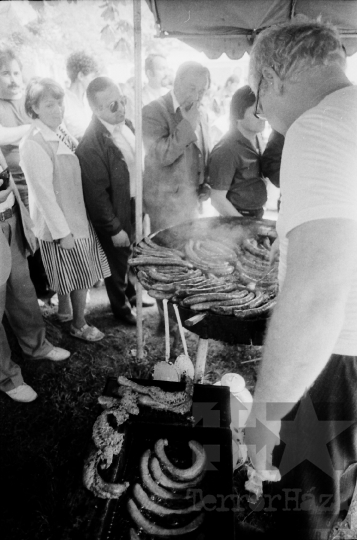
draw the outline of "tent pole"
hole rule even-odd
[[[135,216],[136,226],[136,241],[138,242],[142,237],[142,117],[141,113],[142,105],[142,82],[141,77],[142,69],[141,46],[141,0],[133,0],[134,39],[135,82],[135,149],[136,171],[136,212]],[[142,300],[142,287],[138,279],[136,283],[137,311],[137,352],[136,356],[138,360],[143,359],[143,333]]]

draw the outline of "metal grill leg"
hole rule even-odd
[[[195,367],[194,382],[201,384],[203,380],[204,374],[207,355],[208,349],[208,339],[204,339],[200,338],[198,344]]]

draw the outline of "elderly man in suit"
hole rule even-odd
[[[22,350],[26,355],[35,359],[48,359],[54,361],[61,361],[66,359],[71,355],[68,351],[54,346],[45,339],[45,327],[37,301],[34,287],[30,279],[26,256],[36,250],[36,241],[31,229],[33,225],[27,211],[22,202],[17,188],[9,172],[3,155],[0,150],[0,302],[0,390],[7,394],[12,399],[19,402],[30,402],[36,399],[37,393],[23,381],[20,367],[11,360],[11,352],[3,325],[1,321],[5,313]]]
[[[197,217],[200,198],[203,198],[203,194],[209,192],[209,188],[205,183],[208,155],[210,148],[208,129],[201,108],[201,101],[210,84],[210,74],[207,68],[196,62],[186,62],[179,67],[175,78],[173,90],[164,96],[150,103],[143,108],[143,138],[145,150],[144,193],[144,207],[150,218],[152,232]]]
[[[134,298],[135,289],[128,279],[128,259],[130,255],[130,245],[134,231],[133,223],[134,215],[135,179],[134,175],[135,159],[134,151],[135,141],[132,124],[125,119],[125,111],[126,99],[116,83],[110,77],[96,77],[88,86],[87,91],[88,102],[93,112],[93,118],[76,150],[81,166],[84,198],[88,213],[107,257],[112,275],[104,280],[114,316],[126,324],[136,325],[136,317],[132,312],[129,300]]]

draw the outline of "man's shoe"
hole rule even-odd
[[[129,313],[128,315],[119,316],[115,317],[122,322],[129,325],[135,326],[137,322],[137,318],[136,317],[133,313]]]
[[[5,392],[9,397],[15,401],[20,402],[28,403],[33,401],[38,397],[37,393],[33,390],[33,388],[25,383],[24,383],[9,391]]]
[[[142,306],[143,308],[147,307],[151,307],[155,304],[155,300],[153,298],[151,302],[150,296],[144,299],[142,299]],[[135,294],[129,301],[132,307],[136,307],[137,303],[137,298]]]
[[[70,357],[71,353],[68,351],[59,347],[53,347],[51,351],[45,356],[40,359],[47,359],[53,361],[62,361],[67,359]]]

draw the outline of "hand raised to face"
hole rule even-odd
[[[199,106],[199,102],[194,102],[188,109],[188,110],[183,107],[180,107],[181,113],[183,118],[189,121],[193,129],[195,130],[198,124],[200,116]]]

